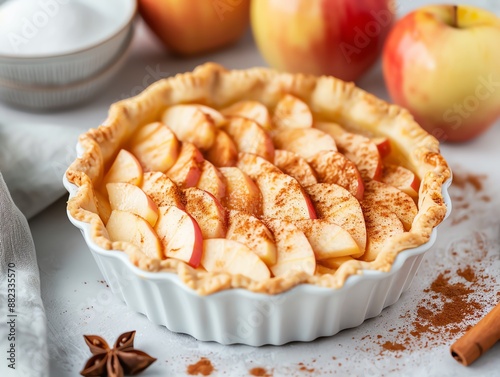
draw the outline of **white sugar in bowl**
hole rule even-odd
[[[10,85],[61,86],[83,81],[98,75],[118,60],[129,42],[132,24],[137,8],[136,0],[10,0],[4,2],[0,1],[0,82],[6,82]]]

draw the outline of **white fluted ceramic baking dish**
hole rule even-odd
[[[416,248],[405,250],[398,254],[390,271],[386,272],[363,270],[361,275],[350,276],[341,288],[333,289],[303,284],[277,295],[261,294],[242,289],[231,289],[204,296],[198,294],[183,283],[176,274],[164,272],[149,272],[139,269],[130,262],[128,255],[120,251],[102,249],[92,240],[90,224],[74,219],[68,211],[69,219],[81,232],[105,279],[114,293],[132,309],[147,316],[153,323],[165,326],[171,331],[188,334],[200,340],[229,344],[239,343],[253,346],[280,345],[294,341],[310,341],[320,337],[333,335],[344,329],[358,326],[367,319],[379,315],[384,308],[395,303],[404,291],[408,290],[426,251],[430,250],[436,239],[438,228],[434,228],[428,242]],[[451,183],[451,178],[443,185],[442,192],[447,209],[446,218],[451,210],[451,201],[447,190]],[[71,197],[77,194],[78,187],[69,182],[64,175],[63,182]]]
[[[283,73],[263,68],[254,68],[242,71],[225,69],[213,63],[207,63],[193,71],[157,82],[138,96],[112,105],[107,120],[98,128],[81,135],[76,158],[65,174],[65,185],[69,192],[68,213],[70,219],[81,231],[103,274],[115,293],[133,309],[144,314],[154,322],[175,331],[189,334],[200,340],[216,341],[225,344],[240,343],[257,346],[267,344],[279,345],[292,341],[309,341],[322,336],[330,336],[343,329],[359,325],[366,319],[378,315],[385,307],[394,303],[409,286],[426,251],[430,249],[436,238],[436,227],[450,211],[451,205],[447,190],[451,174],[445,160],[440,154],[437,140],[421,129],[406,110],[388,104],[357,88],[352,84],[328,76],[318,77]],[[344,264],[333,274],[327,274],[305,281],[290,290],[279,277],[270,279],[263,286],[253,285],[250,279],[228,275],[229,285],[212,284],[211,273],[200,272],[201,279],[196,281],[188,267],[171,260],[162,261],[152,260],[130,244],[110,241],[106,236],[106,230],[96,211],[92,185],[98,183],[107,164],[123,143],[140,125],[153,121],[164,108],[179,103],[205,103],[218,109],[243,99],[256,98],[271,108],[287,92],[308,99],[310,106],[330,119],[366,128],[376,134],[387,135],[403,153],[402,157],[417,170],[422,180],[419,201],[419,211],[411,230],[389,240],[373,262]],[[158,263],[165,263],[165,273]],[[287,279],[292,285],[299,280]],[[175,268],[179,275],[172,272]]]

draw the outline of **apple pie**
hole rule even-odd
[[[229,70],[209,62],[193,71],[157,82],[135,97],[113,104],[107,119],[101,126],[82,135],[79,140],[80,154],[66,172],[66,179],[79,189],[68,201],[68,211],[73,218],[91,224],[93,242],[103,249],[126,253],[133,264],[146,271],[176,273],[185,284],[203,295],[230,288],[244,288],[256,292],[276,294],[300,284],[337,288],[342,286],[348,277],[366,270],[389,271],[399,252],[422,245],[429,240],[432,230],[444,219],[447,209],[442,196],[442,186],[452,175],[440,152],[437,140],[419,127],[407,111],[378,99],[349,83],[334,78],[282,73],[267,69]]]

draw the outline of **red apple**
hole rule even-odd
[[[500,39],[500,19],[493,14],[481,9],[470,6],[437,5],[423,7],[409,14],[399,21],[390,34],[384,47],[383,60],[384,77],[389,92],[394,102],[409,109],[419,124],[439,139],[457,142],[472,139],[486,130],[500,115],[500,49],[498,48]]]
[[[384,40],[393,23],[394,15],[390,0],[294,0],[253,0],[251,7],[251,21],[255,39],[262,54],[270,65],[281,70],[319,75],[332,75],[345,80],[355,80],[375,62],[382,48]]]
[[[250,0],[139,0],[139,11],[146,22],[167,48],[177,54],[187,56],[206,52],[220,48],[235,42],[243,35],[249,24],[249,6]]]

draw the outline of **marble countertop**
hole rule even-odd
[[[83,342],[82,334],[101,334],[111,342],[119,333],[137,329],[136,346],[159,359],[142,376],[186,376],[188,366],[206,356],[215,368],[213,376],[245,376],[253,367],[263,367],[272,376],[387,376],[492,376],[500,370],[500,343],[469,368],[464,368],[450,357],[449,347],[463,332],[467,324],[475,322],[499,301],[497,277],[500,277],[500,222],[498,215],[500,208],[500,173],[496,166],[500,158],[500,121],[484,135],[469,143],[461,145],[443,145],[442,150],[459,182],[450,189],[455,208],[450,218],[440,226],[437,243],[426,255],[412,286],[397,303],[357,328],[343,331],[335,336],[306,343],[294,343],[278,347],[223,346],[215,343],[200,342],[186,335],[177,334],[151,323],[142,315],[134,313],[112,295],[77,229],[70,224],[65,214],[65,198],[61,199],[30,221],[36,247],[42,282],[42,295],[47,312],[51,363],[51,376],[62,377],[77,375],[89,355]],[[207,60],[216,61],[230,68],[245,68],[257,65],[264,65],[249,35],[232,49],[205,57],[183,60],[167,56],[141,23],[139,24],[131,56],[119,79],[96,100],[83,107],[52,114],[27,113],[0,105],[0,114],[15,121],[63,124],[83,130],[97,126],[105,117],[110,103],[137,93],[152,81],[191,69]],[[467,299],[477,303],[476,313],[465,317],[461,326],[439,328],[437,334],[426,333],[418,339],[411,335],[419,321],[417,310],[425,304],[435,304],[438,313],[443,300],[429,298],[430,293],[425,291],[440,274],[452,275],[451,283],[459,282],[456,272],[470,266],[480,279]],[[358,83],[361,87],[387,99],[379,66],[377,66]],[[481,181],[481,190],[466,182],[467,175],[472,175]],[[388,350],[387,342],[405,347],[396,351]],[[493,6],[493,1],[482,1],[483,5]],[[405,12],[410,5],[404,5],[398,11]],[[73,157],[68,150],[68,161]]]

